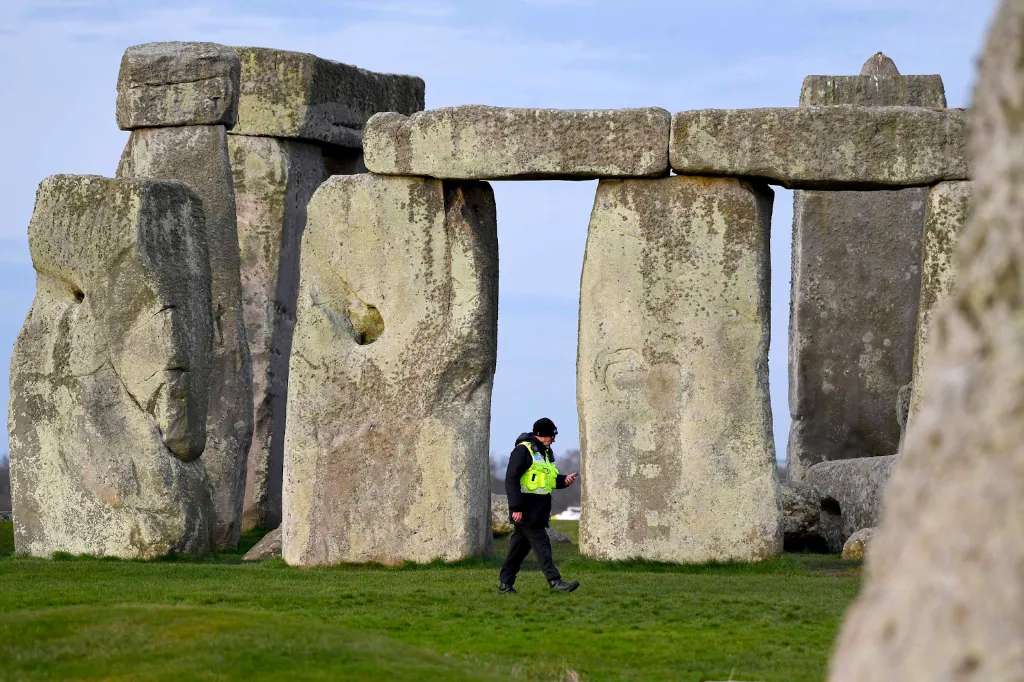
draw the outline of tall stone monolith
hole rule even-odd
[[[295,316],[301,236],[306,223],[306,206],[315,189],[330,175],[362,172],[361,130],[369,117],[377,111],[399,111],[408,114],[423,108],[424,82],[416,77],[375,73],[308,54],[263,48],[235,47],[241,62],[239,118],[228,137],[237,211],[244,320],[252,359],[254,432],[248,455],[243,511],[243,530],[253,527],[275,528],[280,524],[284,433],[289,360]]]
[[[205,447],[209,351],[211,343],[210,274],[201,202],[181,183],[115,180],[91,176],[53,176],[41,182],[29,231],[29,244],[37,279],[36,295],[11,357],[9,429],[16,552],[45,557],[57,552],[150,560],[171,553],[201,554],[209,549],[212,514],[206,472],[199,458]]]
[[[214,506],[213,543],[216,548],[234,547],[239,540],[245,476],[245,461],[253,431],[251,360],[242,315],[239,245],[234,194],[225,125],[170,125],[179,119],[192,120],[185,112],[178,116],[167,115],[167,127],[144,127],[132,130],[118,169],[118,177],[168,179],[184,182],[201,198],[206,218],[211,276],[211,293],[215,333],[210,366],[210,391],[206,447],[201,460],[207,471]],[[123,60],[119,89],[129,88],[130,80],[123,75],[129,65],[145,74],[138,62],[147,60],[161,65],[171,54],[178,64],[188,56],[181,43],[161,43],[129,48]],[[238,57],[231,49],[216,52],[216,58],[230,63],[219,71],[232,74],[236,80],[233,92],[237,98]],[[146,120],[151,126],[160,121]],[[126,117],[119,113],[118,120],[123,121]]]
[[[920,284],[921,238],[928,192],[926,188],[878,191],[796,191],[794,197],[793,260],[789,352],[791,426],[788,447],[789,476],[799,481],[808,467],[820,461],[895,454],[901,433],[893,408],[900,388],[911,381]],[[800,106],[856,105],[867,106],[902,105],[943,109],[946,104],[941,76],[900,76],[893,62],[879,53],[867,60],[860,76],[807,76],[801,93]]]
[[[913,375],[911,395],[909,403],[909,416],[913,416],[920,407],[924,389],[919,386],[923,368],[926,362],[932,317],[938,308],[947,298],[954,285],[956,274],[954,259],[955,247],[968,219],[973,183],[969,181],[941,183],[931,188],[928,195],[922,247],[922,266],[920,296],[913,361]]]
[[[362,175],[332,177],[319,188],[310,203],[302,248],[299,297],[290,368],[283,493],[283,557],[292,565],[376,562],[455,560],[481,553],[489,543],[488,438],[491,392],[496,353],[497,246],[494,197],[487,183]]]
[[[868,552],[866,579],[856,603],[847,613],[831,665],[830,680],[841,682],[887,679],[917,682],[940,680],[1024,680],[1024,481],[1024,421],[1021,417],[1021,388],[1024,384],[1024,199],[1024,138],[1020,106],[1024,89],[1024,1],[1003,1],[994,18],[981,61],[972,114],[971,152],[976,170],[973,214],[957,246],[958,273],[949,304],[940,306],[933,319],[928,360],[923,369],[924,398],[910,425],[903,451],[886,494],[882,523]]]
[[[672,562],[749,561],[775,556],[782,550],[782,529],[774,457],[768,387],[769,297],[769,237],[772,194],[769,188],[737,180],[677,176],[651,180],[601,180],[590,221],[581,288],[577,389],[581,431],[583,491],[580,548],[586,556],[615,560],[637,558]]]

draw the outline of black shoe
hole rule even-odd
[[[510,584],[500,583],[498,588],[499,593],[511,594],[515,594],[518,592],[514,588],[514,586]]]
[[[573,592],[579,587],[579,581],[565,581],[561,579],[549,581],[549,586],[552,591]]]

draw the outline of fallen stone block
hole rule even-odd
[[[229,128],[236,123],[238,105],[240,64],[238,56],[232,48],[212,43],[188,42],[159,42],[128,47],[122,58],[118,80],[116,114],[118,126],[124,130],[152,127],[222,124]]]
[[[842,682],[878,679],[909,680],[1024,680],[1024,578],[1024,419],[1020,419],[1021,387],[1024,383],[1024,306],[1020,274],[1024,269],[1024,242],[1020,226],[1024,208],[1020,179],[1024,174],[1024,133],[1017,104],[1024,89],[1024,3],[1003,1],[992,18],[973,98],[971,154],[976,174],[973,214],[958,242],[956,261],[960,266],[948,304],[940,305],[933,319],[928,358],[922,372],[923,400],[911,423],[899,462],[887,492],[885,517],[869,549],[864,584],[841,629],[830,666],[830,681]]]
[[[472,105],[437,109],[406,116],[393,113],[376,114],[367,125],[363,142],[366,167],[374,173],[460,179],[588,179],[606,177],[654,177],[668,175],[669,112],[658,108],[603,110],[573,110],[509,108]]]
[[[599,183],[589,229],[581,286],[577,390],[581,430],[582,478],[587,484],[580,529],[580,549],[584,555],[607,560],[644,559],[675,562],[754,561],[777,555],[782,550],[782,530],[771,427],[767,372],[768,324],[768,244],[772,191],[735,179],[672,177],[652,180],[607,180]]]
[[[424,109],[424,81],[418,77],[377,73],[304,53],[256,47],[237,47],[241,65],[241,77],[238,121],[231,134],[300,139],[353,148],[361,147],[361,130],[372,115],[383,110],[408,114]]]
[[[800,551],[829,552],[829,545],[824,535],[820,520],[822,512],[820,497],[815,489],[808,484],[796,481],[788,481],[780,484],[780,497],[782,513],[783,537],[783,544],[785,551],[796,552]]]
[[[116,174],[122,178],[147,178],[177,180],[186,184],[201,198],[207,226],[214,328],[216,332],[211,352],[209,384],[210,399],[207,420],[207,443],[202,460],[211,488],[214,505],[213,542],[217,549],[236,547],[239,538],[241,511],[245,477],[245,460],[253,432],[251,366],[242,315],[239,266],[239,249],[234,197],[225,130],[223,126],[184,126],[163,128],[149,128],[132,131]]]
[[[848,561],[864,560],[868,552],[868,548],[875,533],[876,528],[863,528],[853,533],[845,542],[842,549],[841,558]]]
[[[212,321],[210,315],[210,273],[201,201],[184,184],[63,175],[49,177],[40,184],[29,232],[29,245],[37,278],[37,292],[12,354],[9,426],[15,545],[18,553],[46,558],[56,552],[150,560],[173,553],[200,554],[208,551],[213,517],[205,470],[200,458],[205,446]]]
[[[497,259],[495,207],[490,187],[482,183],[443,183],[434,179],[364,175],[330,177],[317,191],[309,205],[307,226],[303,238],[298,311],[291,356],[283,492],[283,544],[285,561],[295,566],[353,562],[452,561],[483,553],[490,543],[488,446],[491,390],[496,357]]]
[[[814,106],[810,107],[723,110],[711,109],[681,112],[673,116],[670,152],[671,168],[679,174],[753,177],[795,189],[859,189],[923,186],[946,180],[969,179],[966,157],[966,112],[954,109],[939,110],[919,107]]]
[[[883,496],[896,460],[896,455],[839,460],[818,463],[808,469],[804,481],[815,489],[822,501],[822,533],[833,552],[840,552],[846,540],[857,530],[877,526],[880,522]]]
[[[279,527],[270,531],[265,535],[242,557],[242,561],[260,561],[280,557],[282,552],[282,529]]]
[[[968,220],[973,188],[973,182],[965,181],[940,183],[931,188],[928,194],[922,249],[922,270],[913,366],[913,378],[915,387],[921,385],[920,379],[928,352],[927,348],[933,316],[939,305],[947,299],[955,283],[954,251],[961,233]],[[911,395],[909,410],[910,415],[915,414],[920,407],[923,397],[923,390],[914,390]]]

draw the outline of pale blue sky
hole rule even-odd
[[[299,50],[376,70],[417,74],[426,80],[427,107],[473,103],[578,108],[660,106],[673,111],[709,107],[793,106],[805,74],[852,74],[877,49],[892,56],[903,73],[941,73],[950,106],[968,106],[974,66],[994,0],[809,0],[805,1],[633,2],[589,0],[507,0],[500,2],[405,0],[337,0],[330,2],[87,0],[6,0],[0,4],[0,73],[4,74],[0,127],[5,133],[5,158],[0,166],[0,356],[0,400],[5,424],[9,353],[34,293],[34,278],[27,250],[26,230],[38,181],[58,172],[112,174],[126,137],[114,124],[115,81],[121,52],[129,45],[156,40],[198,40]],[[561,448],[578,446],[575,398],[575,348],[580,267],[595,183],[496,183],[501,263],[499,350],[492,424],[492,451],[503,455],[517,434],[543,413],[559,423]],[[782,459],[788,426],[786,359],[792,194],[777,188],[772,237],[772,343],[770,368],[776,442]],[[547,334],[525,331],[539,321]],[[8,448],[4,429],[0,453]]]

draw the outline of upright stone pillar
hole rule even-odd
[[[977,190],[971,218],[957,246],[958,273],[949,304],[940,306],[933,320],[928,360],[923,369],[924,393],[888,489],[882,524],[868,551],[866,577],[857,601],[846,614],[831,665],[830,680],[841,682],[887,679],[914,682],[942,680],[1024,680],[1024,483],[1024,420],[1020,416],[1024,379],[1024,184],[1024,135],[1019,108],[1024,90],[1024,2],[1004,1],[993,18],[973,99],[971,150]]]
[[[772,557],[782,550],[782,531],[774,457],[768,386],[770,189],[738,180],[678,176],[651,180],[606,180],[599,183],[588,234],[581,288],[577,389],[581,431],[583,489],[580,546],[583,555],[610,560],[638,558],[673,562],[748,561]]]
[[[809,466],[822,461],[894,454],[899,447],[900,429],[894,408],[899,388],[911,381],[920,281],[920,246],[928,189],[918,188],[890,191],[795,191],[790,332],[790,407],[792,419],[788,447],[789,476],[800,480]],[[808,76],[803,83],[800,106],[856,105],[867,106],[901,105],[945,108],[944,88],[940,76],[901,76],[890,58],[878,53],[866,62],[860,76]]]
[[[225,92],[237,102],[239,61],[232,49],[205,43],[156,43],[129,48],[124,55],[119,82],[119,124],[133,129],[118,168],[118,177],[178,180],[190,186],[202,200],[206,220],[210,263],[214,334],[210,371],[210,389],[206,447],[201,460],[208,474],[214,506],[213,543],[216,548],[236,547],[239,538],[246,457],[253,432],[251,363],[242,316],[238,234],[232,177],[225,128],[234,124],[236,105],[221,99]],[[170,103],[162,121],[152,117],[140,122],[134,110],[121,107],[137,91],[152,91],[151,100]],[[182,97],[177,89],[192,76],[212,70],[225,85],[210,96]],[[220,107],[214,116],[207,116],[209,98]]]
[[[376,111],[414,112],[423,108],[423,81],[413,77],[375,73],[308,54],[262,48],[236,47],[241,62],[239,119],[228,137],[236,200],[245,327],[252,359],[254,432],[247,459],[242,529],[257,527],[274,528],[280,524],[283,457],[290,349],[294,324],[301,238],[306,222],[306,206],[314,191],[330,175],[362,172],[361,133],[366,120]]]
[[[489,543],[488,443],[491,393],[496,351],[497,289],[497,245],[494,200],[487,183],[362,175],[332,177],[313,195],[303,238],[298,312],[292,348],[285,453],[282,534],[284,559],[293,566],[350,562],[451,561],[482,553]]]
[[[206,436],[208,358],[211,341],[210,276],[201,201],[181,183],[121,181],[91,176],[53,176],[41,182],[29,231],[29,244],[37,279],[36,295],[12,354],[9,423],[15,545],[18,553],[46,557],[56,552],[150,560],[171,553],[199,554],[209,550],[212,513],[206,474],[201,460]]]
[[[909,406],[909,413],[912,417],[920,408],[924,393],[920,380],[927,356],[932,316],[949,295],[955,282],[954,252],[959,236],[967,222],[974,183],[968,181],[939,183],[931,188],[928,195],[922,247],[922,268],[920,298],[914,354],[912,391]]]

